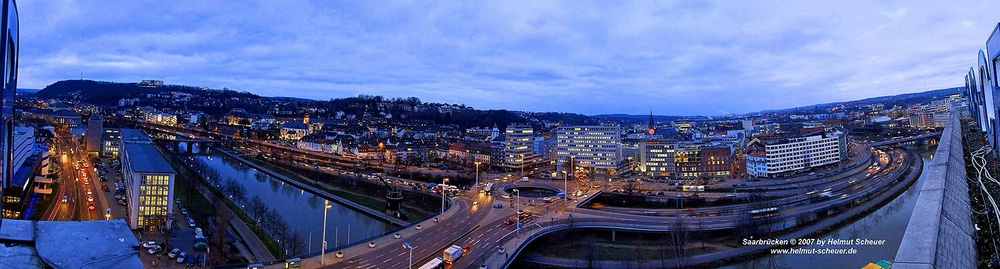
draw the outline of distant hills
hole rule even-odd
[[[165,85],[153,88],[142,87],[137,83],[129,83],[107,82],[87,80],[62,80],[49,85],[35,93],[35,97],[43,99],[50,99],[74,97],[79,99],[80,101],[97,105],[116,105],[120,99],[138,97],[147,94],[154,94],[166,92],[180,92],[192,94],[197,94],[206,92],[204,88],[176,85]],[[236,97],[256,97],[258,96],[247,92],[222,91]]]
[[[238,92],[226,89],[208,91],[204,88],[178,85],[165,85],[153,88],[142,87],[137,83],[125,83],[84,80],[63,80],[51,84],[40,90],[32,89],[17,89],[23,94],[33,94],[38,98],[45,99],[74,98],[84,102],[99,105],[116,105],[118,100],[165,92],[179,92],[202,95],[210,91],[214,96],[264,98],[278,101],[308,103],[312,102],[336,104],[342,108],[348,105],[334,100],[354,102],[352,97],[343,98],[327,101],[322,101],[291,97],[264,97],[247,92]],[[964,87],[954,87],[922,92],[868,98],[859,100],[828,103],[784,109],[761,111],[744,115],[775,113],[819,111],[833,106],[883,102],[889,107],[896,105],[904,105],[927,102],[951,94],[961,93]],[[493,118],[491,122],[501,124],[521,121],[517,118],[553,120],[566,120],[580,123],[592,120],[605,120],[635,122],[647,122],[650,115],[612,114],[602,114],[588,116],[570,113],[522,112],[515,115],[511,111],[503,110],[493,110],[483,114],[474,114],[468,116]],[[703,120],[712,118],[705,116],[653,115],[654,121],[663,122],[677,120]],[[470,122],[459,125],[474,125]]]
[[[621,121],[631,121],[648,122],[650,115],[642,115],[620,114],[600,114],[598,115],[592,115],[592,117],[602,120]],[[684,119],[697,120],[701,120],[706,119],[709,117],[699,116],[673,116],[657,115],[653,115],[654,121],[660,122],[664,122]]]
[[[837,102],[820,104],[791,108],[767,110],[745,114],[743,115],[763,114],[818,110],[841,105],[848,105],[870,103],[885,103],[887,108],[896,105],[905,105],[917,103],[925,103],[949,95],[962,93],[965,87],[954,87],[949,88],[913,93],[909,93],[887,96],[872,97],[858,100]],[[615,114],[602,114],[590,116],[592,117],[604,120],[637,121],[644,122],[649,120],[649,115]],[[713,118],[705,116],[684,116],[654,115],[654,120],[660,122],[679,120],[703,120]]]
[[[773,110],[767,110],[756,113],[775,113],[799,111],[805,111],[825,108],[842,105],[850,105],[870,103],[882,103],[889,107],[896,105],[904,106],[909,104],[920,103],[925,103],[949,95],[963,93],[964,87],[949,88],[912,93],[908,93],[895,95],[874,97],[858,100],[837,102],[820,104],[792,108]],[[755,113],[747,113],[750,114],[757,114]]]

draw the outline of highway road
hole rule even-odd
[[[56,138],[58,152],[56,159],[60,169],[59,181],[61,186],[56,194],[55,199],[46,212],[45,219],[65,221],[74,220],[103,220],[108,218],[105,214],[107,208],[112,208],[112,218],[124,218],[126,210],[123,206],[113,202],[113,193],[103,191],[101,187],[106,183],[101,181],[99,176],[90,160],[86,155],[84,148],[71,134],[63,134]],[[67,203],[61,202],[65,195]],[[94,208],[90,209],[92,203]],[[113,185],[108,188],[113,189]]]
[[[478,201],[478,205],[474,205],[465,198],[454,199],[454,205],[459,207],[459,212],[438,224],[421,230],[406,240],[413,248],[413,262],[415,268],[433,256],[439,256],[442,250],[453,244],[462,245],[461,239],[470,231],[478,230],[479,222],[490,212],[493,199],[486,195],[477,196],[474,201]],[[400,240],[399,245],[393,246],[382,246],[377,250],[330,266],[330,268],[356,268],[363,269],[386,268],[409,268],[409,252],[401,246],[404,240]],[[407,231],[415,231],[412,227]]]
[[[892,154],[885,155],[885,158],[876,158],[876,165],[855,173],[831,176],[820,180],[803,181],[798,188],[792,189],[781,188],[777,190],[767,191],[766,195],[770,197],[783,197],[766,202],[771,206],[779,206],[799,203],[812,199],[824,192],[828,191],[837,196],[843,194],[841,191],[856,184],[860,184],[874,178],[883,177],[891,170],[898,168],[898,163],[902,158],[903,152],[894,150]],[[683,208],[687,215],[712,215],[727,214],[747,209],[750,205],[744,204],[737,204],[733,205],[695,208]],[[650,209],[615,207],[604,207],[596,210],[628,214],[655,216],[672,216],[677,209]],[[671,196],[682,195],[689,198],[694,192],[671,192]],[[737,197],[747,197],[748,193],[741,193],[731,193]]]

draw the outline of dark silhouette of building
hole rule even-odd
[[[0,18],[3,31],[0,36],[3,42],[0,46],[5,53],[3,69],[3,86],[0,90],[0,133],[0,149],[3,154],[2,160],[0,162],[2,177],[2,185],[5,187],[12,183],[14,171],[13,162],[13,149],[14,125],[13,110],[14,100],[17,83],[17,74],[19,43],[19,27],[17,10],[16,5],[14,0],[4,0],[2,6],[2,14]],[[0,192],[0,197],[4,196],[1,190]],[[2,224],[2,218],[0,218],[0,224]]]

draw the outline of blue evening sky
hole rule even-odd
[[[656,114],[682,115],[740,113],[958,86],[1000,18],[996,1],[853,1],[675,1],[653,2],[600,1],[238,1],[184,0],[166,1],[18,0],[21,21],[20,88],[41,88],[58,80],[79,78],[125,82],[159,78],[166,83],[248,91],[267,96],[287,96],[322,99],[370,94],[398,97],[416,96],[426,101],[469,104],[475,108],[573,112],[588,114],[617,113],[646,114],[651,107]]]

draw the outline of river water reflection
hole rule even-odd
[[[321,245],[324,199],[309,192],[259,171],[237,160],[214,151],[210,151],[209,155],[191,156],[196,161],[204,163],[211,169],[216,170],[222,179],[233,178],[245,187],[248,200],[256,195],[264,200],[270,208],[276,209],[288,224],[291,229],[298,232],[305,238],[306,244],[312,244],[307,249],[317,253]],[[328,211],[327,228],[327,237],[328,247],[333,248],[337,245],[337,233],[339,229],[339,244],[343,245],[381,234],[398,227],[391,224],[331,201],[332,208]]]

